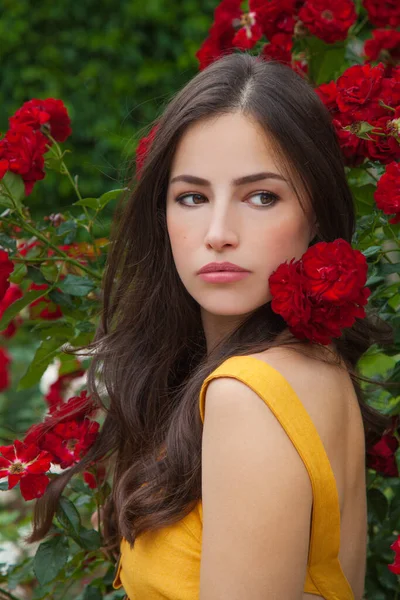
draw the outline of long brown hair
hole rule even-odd
[[[329,112],[306,79],[287,66],[242,52],[224,56],[199,73],[174,97],[156,122],[156,133],[140,173],[128,186],[130,191],[117,207],[111,234],[110,250],[104,275],[102,316],[93,343],[85,348],[93,356],[88,373],[88,391],[105,411],[105,420],[96,443],[78,464],[52,481],[45,495],[37,501],[32,542],[42,538],[49,530],[59,497],[72,475],[82,471],[89,463],[108,456],[115,467],[113,489],[106,507],[106,537],[112,546],[123,536],[131,543],[143,531],[172,524],[190,512],[201,497],[201,452],[202,426],[198,405],[199,392],[205,377],[230,356],[256,353],[277,345],[297,345],[283,319],[272,311],[270,301],[257,309],[230,334],[208,353],[198,305],[184,287],[176,271],[166,226],[166,197],[171,164],[178,141],[189,125],[202,119],[238,111],[255,119],[263,127],[288,175],[301,203],[306,197],[310,199],[318,224],[318,236],[311,242],[335,240],[340,237],[350,242],[356,227],[353,200],[346,178],[343,159]],[[366,319],[359,320],[336,341],[330,362],[342,358],[351,376],[362,412],[367,446],[375,442],[389,425],[389,419],[366,404],[360,384],[361,380],[375,383],[357,373],[356,363],[371,344],[393,344],[391,327],[371,312]],[[321,351],[321,360],[328,360]]]

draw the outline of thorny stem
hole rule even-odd
[[[3,179],[1,184],[5,189],[8,195],[12,201],[21,221],[16,223],[10,220],[11,223],[16,225],[29,232],[36,237],[44,242],[49,247],[56,251],[65,261],[75,265],[92,276],[97,280],[101,280],[101,275],[88,267],[84,266],[78,261],[69,256],[56,245],[54,244],[36,228],[32,226],[24,219],[24,215],[15,202],[6,184],[5,184]],[[44,258],[43,260],[48,260]]]
[[[79,200],[81,201],[82,197],[80,193],[79,188],[77,184],[74,180],[63,158],[63,154],[59,145],[53,137],[46,130],[46,135],[52,142],[54,146],[49,146],[49,148],[56,158],[60,159],[60,163],[62,167],[62,172],[66,174]],[[95,240],[92,231],[93,223],[87,210],[87,207],[82,205],[82,207],[88,220],[87,230],[91,238],[94,250],[98,255],[97,248],[95,244]],[[97,216],[97,210],[96,213]]]

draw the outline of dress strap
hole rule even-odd
[[[317,589],[326,593],[327,598],[331,597],[333,587],[336,585],[347,592],[341,598],[353,598],[352,590],[341,569],[338,558],[340,543],[340,513],[339,500],[335,477],[323,443],[313,421],[293,388],[282,374],[276,369],[260,359],[248,356],[234,356],[227,359],[204,380],[199,397],[200,418],[204,424],[206,388],[209,382],[217,377],[232,377],[246,384],[267,404],[286,432],[301,457],[310,477],[313,494],[313,502],[308,562],[308,572]],[[332,578],[327,582],[327,573]]]

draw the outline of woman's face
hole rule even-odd
[[[183,135],[175,153],[168,187],[166,211],[168,232],[177,272],[188,292],[202,308],[202,314],[233,316],[248,315],[271,299],[268,278],[279,264],[294,257],[298,260],[306,250],[315,233],[313,215],[304,213],[294,192],[269,147],[265,132],[258,124],[238,112],[194,124]],[[242,280],[225,283],[214,283],[204,280],[196,272],[207,263],[229,261],[251,272]],[[245,182],[234,181],[249,177]]]

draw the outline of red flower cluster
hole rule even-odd
[[[400,102],[400,66],[395,66],[390,72],[390,77],[383,63],[373,66],[367,63],[363,65],[356,65],[349,68],[340,76],[336,82],[332,81],[319,87],[315,90],[332,114],[333,122],[346,163],[350,166],[356,166],[362,163],[366,158],[386,164],[400,158],[400,138],[399,134]]]
[[[376,29],[372,31],[373,38],[366,41],[364,45],[364,55],[371,61],[381,61],[388,65],[396,63],[400,60],[400,32],[392,29]]]
[[[357,19],[353,0],[338,0],[328,6],[326,0],[273,0],[267,2],[263,0],[249,0],[249,12],[243,12],[241,8],[242,0],[222,0],[215,10],[213,23],[208,36],[196,54],[199,61],[200,71],[223,55],[236,49],[247,50],[253,48],[264,34],[270,43],[262,48],[261,56],[270,57],[284,62],[295,68],[299,67],[288,52],[292,47],[293,37],[303,37],[307,34],[312,34],[330,44],[347,38],[349,29]],[[277,33],[284,37],[276,38]]]
[[[360,251],[353,249],[349,243],[340,237],[332,242],[320,242],[309,248],[297,262],[294,258],[288,263],[282,263],[269,277],[270,290],[272,297],[271,307],[273,311],[283,316],[293,334],[300,339],[308,339],[325,345],[330,343],[332,338],[340,337],[344,328],[352,326],[356,318],[365,318],[365,307],[371,290],[365,287],[368,267],[365,257]]]
[[[95,412],[96,407],[87,395],[85,390],[79,396],[73,397],[60,406],[54,406],[50,408],[50,413],[41,424],[33,425],[28,431],[24,441],[28,444],[34,443],[41,449],[50,453],[52,463],[60,465],[64,469],[76,463],[85,455],[96,439],[99,428],[99,423],[88,418]]]
[[[70,467],[81,459],[87,452],[96,439],[100,424],[90,418],[97,408],[87,395],[85,390],[79,396],[71,398],[60,406],[51,407],[49,415],[45,418],[44,422],[33,426],[29,429],[23,442],[16,440],[13,445],[0,447],[0,478],[8,477],[9,489],[13,488],[19,481],[22,496],[26,501],[42,496],[46,489],[50,478],[45,474],[50,468],[50,463],[58,465],[63,469]],[[100,470],[97,480],[100,483],[102,474]]]
[[[363,5],[367,12],[370,22],[377,27],[382,27],[389,26],[394,28],[400,26],[400,5],[398,0],[386,0],[383,2],[380,0],[363,0]]]
[[[60,375],[54,383],[50,385],[48,392],[45,397],[45,399],[49,407],[51,412],[57,409],[65,401],[64,395],[66,389],[71,382],[71,381],[84,375],[85,371],[79,368],[73,372]]]
[[[353,0],[338,0],[329,3],[325,0],[307,0],[299,12],[299,18],[307,28],[309,32],[329,44],[335,43],[337,41],[346,39],[348,34],[349,28],[357,21],[357,16]]]
[[[274,53],[278,55],[278,39],[271,39],[277,34],[285,34],[285,46],[287,47],[294,32],[299,10],[305,0],[272,0],[268,2],[261,0],[249,0],[249,12],[242,12],[241,8],[242,0],[222,0],[215,10],[214,15],[214,22],[210,30],[209,35],[196,54],[199,61],[201,70],[228,52],[233,52],[235,48],[245,50],[250,49],[265,35],[274,47],[263,51],[266,56],[270,56]]]
[[[11,489],[19,483],[22,496],[26,500],[30,500],[42,496],[49,482],[49,478],[45,474],[50,468],[51,456],[48,452],[39,450],[35,444],[28,445],[16,440],[13,445],[5,446],[0,446],[0,479],[8,476],[8,489]]]
[[[64,142],[71,133],[70,120],[66,108],[61,100],[50,98],[45,100],[33,99],[25,103],[9,120],[10,127],[4,138],[0,140],[0,180],[8,170],[20,175],[24,182],[26,195],[30,194],[35,182],[44,178],[44,155],[52,144],[47,134],[51,135],[56,142]]]
[[[394,224],[400,223],[400,164],[396,162],[392,162],[386,166],[385,172],[378,181],[377,187],[374,193],[374,197],[377,207],[382,210],[386,214],[396,213],[393,218],[389,219],[389,223]]]

